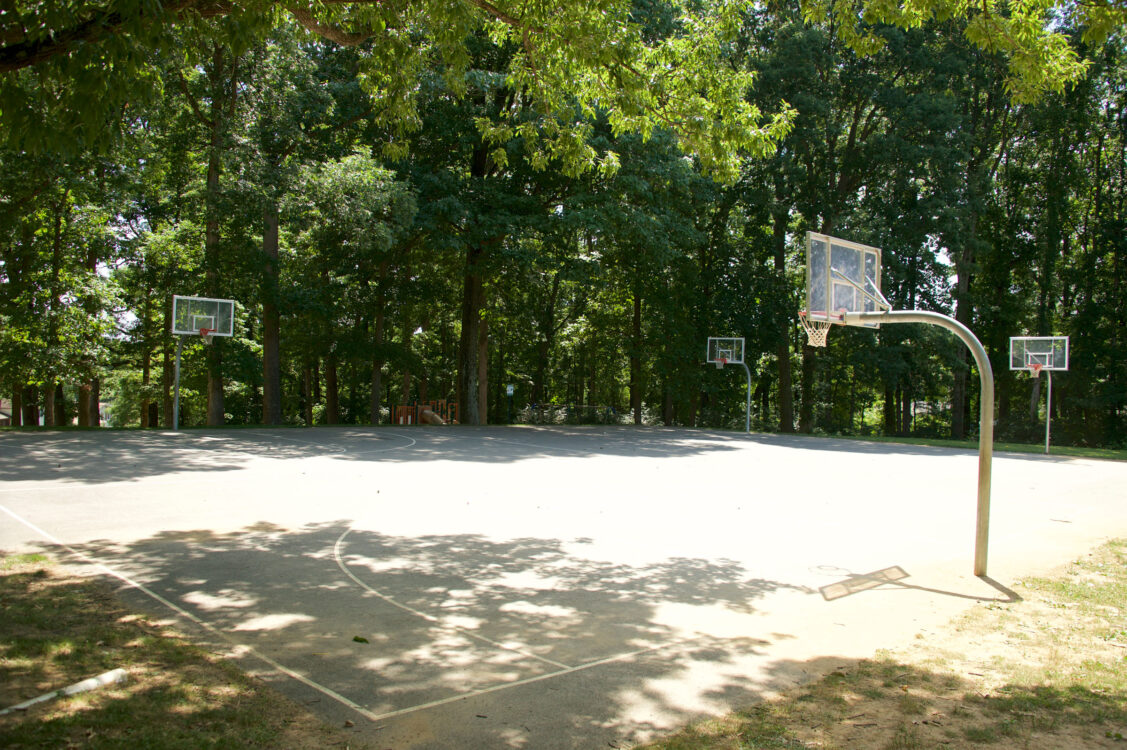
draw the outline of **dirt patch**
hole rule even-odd
[[[1070,748],[1127,748],[1127,542],[1114,542],[1047,578],[1015,583],[1018,602],[979,604],[937,632],[919,633],[907,647],[878,653],[872,660],[844,663],[820,679],[740,712],[690,727],[664,741],[646,746],[652,750],[731,750],[747,748],[862,748],[878,750],[911,750],[917,748],[1029,748],[1035,750]]]

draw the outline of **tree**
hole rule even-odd
[[[286,307],[293,307],[289,324],[294,338],[304,342],[306,362],[318,357],[326,362],[327,384],[327,422],[340,422],[337,368],[342,359],[382,365],[384,343],[382,339],[387,293],[384,284],[390,272],[406,264],[407,236],[416,210],[415,199],[406,184],[396,179],[394,173],[381,167],[370,155],[359,153],[303,170],[299,191],[292,197],[286,213],[292,217],[299,256],[295,259],[291,284],[298,288],[280,290],[279,298],[292,300]],[[373,399],[379,398],[379,380],[373,372]],[[373,339],[362,333],[374,329]]]
[[[626,0],[603,0],[591,3],[535,4],[509,10],[484,0],[453,4],[430,0],[411,4],[364,2],[329,4],[314,11],[290,6],[285,10],[306,29],[336,43],[364,48],[362,75],[378,106],[375,117],[401,135],[418,127],[418,79],[432,64],[444,69],[444,79],[454,93],[464,93],[471,57],[467,43],[481,34],[510,51],[503,75],[515,95],[500,121],[478,123],[489,142],[500,145],[520,136],[540,168],[554,162],[571,174],[601,165],[613,169],[613,155],[597,155],[587,142],[596,110],[608,111],[615,132],[638,131],[647,135],[660,123],[677,133],[685,150],[698,155],[709,171],[729,178],[736,173],[740,152],[764,153],[788,125],[785,111],[766,122],[744,96],[752,78],[721,64],[738,5],[712,4],[693,10],[676,6],[674,32],[662,38],[646,39]],[[10,143],[21,149],[73,148],[76,143],[49,135],[53,132],[80,133],[82,146],[104,142],[118,132],[122,111],[135,100],[151,100],[160,92],[159,54],[168,54],[185,35],[231,46],[235,56],[278,23],[283,6],[266,0],[199,4],[190,0],[174,0],[159,8],[140,0],[110,3],[91,0],[42,4],[22,1],[5,14],[0,31],[0,128]],[[391,140],[388,152],[403,156],[402,146]],[[526,101],[543,117],[527,119]],[[231,21],[218,28],[208,24],[216,16]],[[86,93],[95,89],[103,94],[91,101]],[[217,57],[210,64],[216,74],[221,61]],[[33,127],[51,121],[53,128]]]

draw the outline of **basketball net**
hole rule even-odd
[[[204,342],[208,344],[212,343],[214,336],[214,330],[204,327],[199,329],[199,333]]]
[[[717,369],[722,369],[727,362],[727,358],[720,358],[714,361]]]
[[[810,320],[809,316],[807,311],[800,311],[799,314],[801,323],[807,335],[807,342],[810,347],[827,347],[828,332],[832,324],[831,320]]]
[[[1029,365],[1029,369],[1032,376],[1038,378],[1044,365],[1039,363],[1033,363]]]

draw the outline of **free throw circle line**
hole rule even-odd
[[[339,536],[334,545],[333,554],[338,567],[347,577],[364,590],[391,605],[444,629],[455,632],[497,648],[548,664],[558,669],[571,670],[570,666],[519,648],[504,644],[467,629],[445,623],[440,619],[432,615],[404,604],[372,587],[353,573],[344,561],[341,552],[344,541],[353,528],[349,527]]]
[[[18,515],[1,504],[0,510],[44,538],[63,549],[82,562],[95,568],[137,590],[225,642],[233,648],[249,654],[279,672],[336,701],[372,721],[379,720],[377,715],[344,696],[326,687],[285,666],[248,645],[238,642],[220,630],[188,611],[126,575],[112,568],[105,563],[76,550],[53,535]]]

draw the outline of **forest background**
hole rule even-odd
[[[519,34],[453,24],[461,57],[405,53],[415,43],[406,24],[394,43],[352,40],[297,12],[197,12],[191,24],[168,25],[172,44],[114,52],[135,67],[126,91],[73,54],[42,64],[13,64],[0,48],[0,329],[0,393],[12,400],[14,425],[100,424],[99,402],[112,426],[171,427],[175,338],[169,330],[173,294],[236,299],[237,329],[230,339],[184,339],[180,425],[386,423],[393,405],[443,399],[459,401],[464,423],[523,421],[743,427],[746,386],[743,371],[702,366],[708,335],[744,336],[752,381],[752,424],[758,430],[964,438],[976,430],[977,377],[962,344],[942,330],[914,325],[832,330],[826,350],[808,348],[795,314],[803,306],[805,231],[823,232],[883,248],[882,288],[894,308],[944,311],[974,330],[990,354],[997,385],[997,437],[1035,443],[1044,428],[1040,381],[1009,370],[1008,339],[1017,335],[1070,335],[1070,369],[1053,380],[1053,441],[1092,446],[1127,447],[1127,49],[1121,32],[1091,35],[1067,13],[1047,20],[1083,64],[1066,84],[1031,96],[1015,83],[1012,49],[975,42],[975,20],[953,15],[910,24],[865,23],[867,47],[825,15],[783,3],[739,4],[716,37],[699,36],[670,3],[639,1],[625,19],[646,43],[674,40],[710,50],[712,68],[742,79],[743,116],[759,129],[739,147],[710,131],[687,151],[685,121],[623,122],[633,107],[573,104],[574,120],[538,108],[528,89],[552,79],[513,62],[535,46]],[[409,95],[372,73],[371,57],[412,68]],[[0,42],[14,47],[10,15]],[[73,121],[52,119],[61,100]]]

